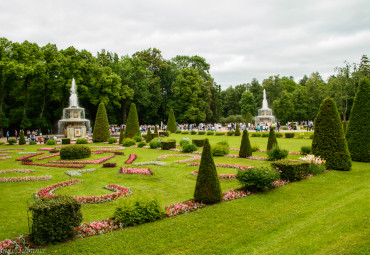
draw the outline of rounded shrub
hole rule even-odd
[[[23,129],[20,133],[19,143],[18,141],[19,145],[23,145],[26,144],[25,135],[24,137],[24,132]]]
[[[126,138],[122,140],[122,145],[128,147],[129,147],[136,144],[135,140],[134,140],[130,138]]]
[[[272,148],[278,144],[276,138],[275,133],[273,128],[270,128],[270,131],[268,136],[267,151],[272,149]]]
[[[251,145],[252,152],[255,152],[260,150],[260,147],[258,145],[252,144],[254,145]]]
[[[193,130],[189,133],[191,133],[191,135],[195,135],[197,132]]]
[[[275,133],[276,138],[279,138],[283,137],[283,134],[278,132],[279,133]]]
[[[91,150],[88,146],[84,145],[74,144],[76,145],[69,145],[62,147],[60,151],[60,155],[61,159],[65,160],[66,159],[78,159],[87,158],[91,156]]]
[[[15,139],[10,139],[7,141],[9,145],[12,145],[17,143],[17,140]]]
[[[285,138],[293,138],[295,135],[295,133],[285,133]]]
[[[150,148],[154,149],[157,148],[161,147],[161,140],[159,139],[153,139],[149,144]]]
[[[195,144],[191,144],[187,143],[186,145],[185,143],[182,147],[182,151],[186,153],[189,153],[197,150],[198,149],[196,145]]]
[[[255,132],[250,135],[253,137],[260,137],[263,135],[259,132]]]
[[[92,141],[95,142],[106,142],[110,138],[110,134],[109,125],[108,119],[105,106],[104,103],[100,103],[98,107],[93,132]]]
[[[205,134],[210,135],[214,135],[216,133],[213,131],[207,131],[207,133]]]
[[[49,145],[56,145],[57,142],[55,140],[51,139],[47,140],[46,144]]]
[[[213,146],[211,152],[212,150],[212,155],[215,156],[224,156],[228,154],[229,152],[229,147],[227,145],[221,144],[217,144]]]
[[[76,144],[88,144],[88,140],[85,138],[79,138],[76,140]]]
[[[245,129],[243,132],[242,140],[241,143],[239,153],[239,157],[244,158],[248,157],[252,155],[252,150],[249,138],[249,134],[247,130]]]
[[[176,130],[175,133],[177,134],[181,134],[182,131],[180,130]]]
[[[287,158],[288,154],[289,154],[287,150],[283,149],[282,149],[278,146],[274,146],[271,150],[267,151],[267,153],[269,160],[274,161]]]
[[[183,146],[190,143],[190,140],[187,136],[185,139],[184,137],[181,141],[180,139],[180,144],[183,148]]]
[[[117,139],[113,137],[112,137],[108,139],[108,143],[111,144],[117,143]]]
[[[139,148],[141,148],[147,145],[147,143],[145,142],[139,142],[138,145]]]
[[[231,131],[233,130],[227,132],[228,137],[229,136],[233,136],[235,133],[235,131]]]
[[[300,154],[302,155],[306,155],[311,153],[311,146],[302,146],[300,150]]]
[[[64,144],[70,144],[70,138],[62,138],[62,139],[61,143]]]
[[[243,170],[238,170],[236,178],[243,185],[245,189],[252,190],[259,190],[263,191],[272,188],[272,183],[280,179],[280,175],[278,171],[276,169],[256,168],[251,168],[253,169]]]
[[[30,145],[36,145],[38,143],[34,141],[30,141],[29,144]]]
[[[126,123],[125,138],[132,138],[135,136],[140,135],[140,128],[139,123],[136,106],[134,103],[131,103],[130,108],[129,114]]]
[[[366,162],[370,162],[370,136],[368,135],[370,124],[370,81],[363,79],[360,83],[351,111],[349,122],[346,135],[348,143],[348,147],[353,161]]]
[[[181,134],[189,134],[189,131],[182,131]]]
[[[225,132],[216,132],[215,135],[218,136],[224,136],[225,134]]]
[[[200,131],[199,130],[198,135],[205,135],[206,133],[206,131]]]
[[[167,124],[167,131],[169,131],[173,133],[177,131],[177,128],[176,121],[173,109],[171,108],[170,110],[168,119]]]
[[[141,136],[137,135],[138,136],[134,136],[133,139],[134,140],[137,142],[141,142],[143,139]]]
[[[329,97],[323,101],[321,105],[315,121],[314,137],[312,143],[312,152],[315,156],[319,156],[326,161],[326,168],[332,169],[348,171],[351,169],[351,159],[346,140],[344,134],[338,110],[335,101]]]

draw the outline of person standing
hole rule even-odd
[[[18,134],[17,130],[15,130],[15,138],[17,141]]]
[[[280,122],[278,120],[277,125],[277,130],[279,133],[280,127]]]
[[[9,132],[8,130],[6,134],[7,140],[8,142],[9,136]]]

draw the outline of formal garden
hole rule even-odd
[[[173,128],[174,116],[170,115],[168,121],[168,131],[151,131],[144,135],[140,134],[136,106],[131,104],[126,128],[118,140],[109,136],[109,126],[103,103],[99,107],[94,127],[93,144],[84,139],[71,140],[63,138],[60,144],[36,145],[23,144],[22,134],[17,144],[1,144],[0,149],[0,216],[3,220],[0,226],[1,254],[35,252],[65,254],[88,254],[95,253],[108,254],[169,253],[184,254],[190,253],[205,254],[308,254],[312,253],[329,254],[365,254],[369,252],[369,161],[369,137],[365,135],[369,122],[369,82],[362,82],[350,116],[349,126],[343,128],[335,102],[330,97],[323,101],[316,119],[314,132],[280,134],[271,129],[257,137],[246,130],[232,134],[194,132],[185,134],[177,133]]]

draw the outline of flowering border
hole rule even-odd
[[[45,154],[42,152],[40,153],[35,153],[21,157],[15,160],[19,161],[22,161],[29,158],[40,155]]]
[[[118,173],[125,174],[132,174],[149,175],[154,175],[154,173],[148,168],[131,168],[121,167],[120,172]]]
[[[219,179],[236,179],[236,174],[218,174]],[[189,174],[196,176],[198,175],[198,171],[196,170],[192,172]]]
[[[132,164],[136,166],[147,165],[154,165],[163,166],[167,165],[167,163],[159,161],[148,161],[144,162],[137,162]]]
[[[95,168],[91,168],[91,169],[73,170],[71,170],[64,172],[64,173],[69,176],[74,177],[78,176],[82,176],[81,172],[82,173],[90,172],[95,171],[97,170]]]
[[[4,177],[0,178],[0,183],[3,182],[23,182],[40,181],[44,181],[52,179],[52,176],[30,176],[26,177]]]
[[[81,165],[75,164],[76,165],[66,164],[50,164],[38,163],[22,161],[22,164],[25,165],[32,165],[41,166],[50,167],[67,168],[83,168],[84,166],[85,165]]]
[[[60,156],[60,153],[57,153],[50,155],[37,158],[36,160],[41,160],[53,157]]]
[[[11,156],[8,156],[4,157],[0,157],[0,160],[3,160],[13,158]]]
[[[92,160],[76,161],[49,161],[49,163],[53,163],[70,164],[100,164],[116,156],[114,155],[106,157],[100,159]]]
[[[131,163],[137,159],[137,155],[135,154],[130,154],[129,157],[125,162],[125,164],[133,164]]]
[[[24,173],[31,173],[35,172],[35,170],[29,169],[9,169],[5,170],[0,170],[0,174],[4,174],[13,172]]]
[[[244,165],[232,164],[219,163],[215,163],[215,166],[218,167],[231,168],[239,170],[246,170],[254,168],[254,167]],[[200,163],[199,162],[196,162],[188,164],[188,166],[200,166]]]
[[[179,156],[192,157],[191,159],[183,160],[174,161],[177,163],[181,163],[194,161],[200,159],[201,157],[196,155],[186,154],[170,154],[168,155],[162,155],[157,158],[158,159],[164,159],[170,156]]]

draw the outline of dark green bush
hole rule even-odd
[[[130,109],[126,124],[125,137],[126,138],[132,138],[135,136],[140,135],[140,130],[139,123],[136,106],[135,103],[131,103],[130,108]]]
[[[52,139],[48,139],[50,140],[47,140],[46,144],[49,145],[56,145],[56,141]]]
[[[369,133],[370,121],[370,81],[363,79],[360,83],[351,111],[349,122],[346,135],[348,143],[348,147],[353,161],[366,162],[370,162],[370,137]]]
[[[233,130],[227,132],[228,137],[229,136],[233,136],[235,133],[235,131],[231,131]]]
[[[184,144],[182,150],[183,152],[188,153],[195,151],[198,149],[196,145],[195,144],[191,144],[187,143],[189,144]]]
[[[149,127],[147,130],[147,134],[145,138],[146,142],[149,143],[153,138],[151,131],[151,130]]]
[[[36,145],[38,143],[34,141],[30,141],[29,144],[30,145]]]
[[[272,183],[280,179],[280,176],[278,171],[274,169],[260,168],[251,168],[253,169],[243,170],[238,170],[236,179],[247,189],[250,190],[257,190],[257,191],[261,190],[263,191],[272,188]]]
[[[212,155],[215,156],[224,156],[228,154],[229,152],[229,147],[225,145],[221,144],[217,144],[213,146],[211,152],[212,150]]]
[[[207,131],[207,133],[205,134],[210,135],[214,135],[215,132],[211,131]]]
[[[89,146],[76,144],[74,145],[69,145],[62,147],[60,151],[60,155],[61,159],[65,160],[66,159],[78,159],[87,158],[91,156],[91,150]]]
[[[203,147],[204,143],[204,139],[193,139],[192,142],[192,144],[196,145],[198,147]]]
[[[259,149],[261,148],[257,145],[253,144],[251,147],[253,153],[254,152],[261,150]]]
[[[156,133],[158,137],[159,135],[157,125],[155,125],[154,132],[155,135]]]
[[[249,135],[247,130],[244,130],[243,133],[240,149],[239,153],[239,157],[244,158],[248,157],[252,155],[252,150],[249,138]]]
[[[70,138],[62,138],[62,139],[61,143],[64,144],[70,144]]]
[[[197,132],[193,130],[190,132],[192,135],[195,135]]]
[[[260,134],[262,135],[260,136],[264,137],[268,137],[269,135],[269,133],[264,132]]]
[[[171,149],[176,148],[176,141],[163,141],[162,140],[161,145],[162,150],[167,150]]]
[[[97,142],[106,142],[110,138],[110,134],[109,125],[108,119],[105,106],[104,103],[100,103],[98,107],[93,132],[92,140],[94,143]]]
[[[134,140],[130,138],[126,138],[122,140],[122,145],[128,147],[129,147],[136,144],[135,140]]]
[[[283,137],[283,134],[278,132],[276,133],[275,134],[276,138],[280,138]]]
[[[124,227],[137,225],[142,224],[148,222],[153,222],[164,217],[164,211],[160,205],[157,200],[150,200],[146,201],[138,200],[134,202],[125,202],[123,207],[117,207],[114,213],[113,218],[117,224],[121,223]]]
[[[113,137],[112,137],[108,139],[108,143],[111,144],[117,143],[117,139]]]
[[[88,144],[88,140],[85,138],[79,138],[76,140],[76,144]]]
[[[147,143],[145,142],[139,142],[138,147],[141,148],[147,145]]]
[[[295,135],[295,133],[285,133],[285,138],[293,138]]]
[[[206,131],[200,131],[199,130],[198,135],[205,135],[206,133]]]
[[[280,149],[279,146],[274,146],[271,150],[267,151],[267,153],[269,160],[274,161],[287,158],[288,154],[288,151],[284,149]]]
[[[204,148],[202,153],[201,160],[197,177],[196,185],[194,193],[194,200],[201,203],[210,204],[216,203],[222,200],[222,193],[217,172],[216,168],[211,151],[211,148],[208,139],[205,139],[204,144]]]
[[[119,142],[119,144],[122,144],[122,142],[125,137],[125,133],[123,129],[121,127],[120,131]]]
[[[23,145],[26,144],[25,136],[24,135],[24,131],[23,130],[20,132],[19,145]]]
[[[286,159],[282,159],[284,160],[279,160],[272,163],[272,167],[276,168],[279,170],[280,174],[282,180],[288,180],[292,182],[294,181],[298,181],[305,177],[308,173],[309,169],[309,164],[308,162],[300,161],[290,161]]]
[[[161,140],[157,139],[153,139],[150,143],[151,144],[149,144],[152,149],[158,148],[161,147]]]
[[[314,137],[314,134],[312,134],[308,137],[311,139],[315,138]]]
[[[168,119],[167,124],[167,131],[169,131],[173,133],[177,131],[177,126],[175,117],[173,109],[171,108],[170,110]]]
[[[340,117],[335,102],[332,98],[328,97],[322,103],[316,118],[315,123],[314,138],[312,142],[312,152],[315,156],[319,156],[326,161],[326,167],[330,169],[349,171],[351,168],[351,160],[345,136],[343,130]],[[361,135],[365,137],[366,133]]]
[[[136,135],[138,136],[134,136],[133,139],[134,140],[137,142],[141,142],[143,139],[141,135]]]
[[[240,136],[241,135],[240,131],[239,124],[236,124],[235,134],[233,135],[238,136]]]
[[[7,141],[9,145],[12,145],[17,143],[17,140],[15,139],[10,139]]]
[[[255,137],[260,137],[263,135],[259,132],[255,132],[250,134],[252,135],[250,136]]]
[[[180,130],[176,130],[175,133],[177,134],[181,134],[182,131]]]
[[[189,131],[182,131],[181,134],[189,134]]]
[[[170,135],[168,131],[160,131],[159,134],[159,136],[164,136],[168,137]]]
[[[32,218],[31,238],[34,244],[43,244],[59,242],[74,236],[76,227],[80,226],[82,219],[81,204],[71,197],[65,196],[58,196],[50,198],[43,198],[39,199],[33,204],[29,208],[32,213]]]
[[[158,138],[158,134],[153,133],[151,134],[152,138],[152,139],[157,138]],[[162,138],[162,135],[161,136]]]
[[[225,132],[216,132],[215,135],[218,136],[224,136],[225,134]]]
[[[300,152],[301,155],[306,155],[311,153],[311,146],[302,146]]]

